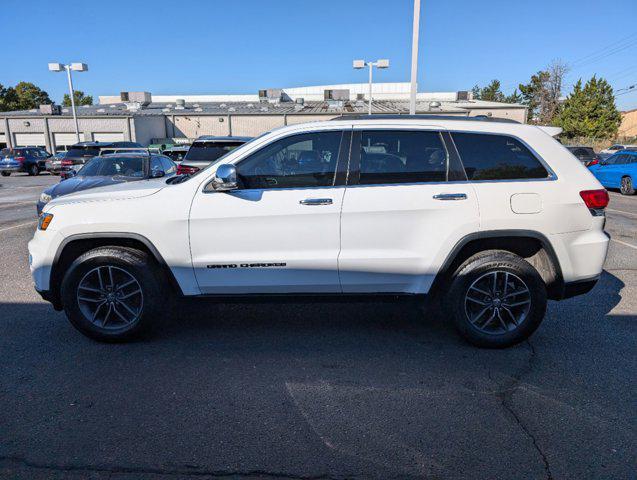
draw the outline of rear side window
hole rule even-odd
[[[193,144],[186,155],[184,160],[197,161],[206,161],[211,162],[215,161],[237,147],[245,143],[242,141],[198,141]]]
[[[495,180],[518,179],[539,179],[548,177],[548,172],[535,156],[519,141],[511,137],[498,135],[466,133],[452,133],[452,137],[457,149],[469,180]]]
[[[362,132],[361,136],[360,157],[360,184],[383,184],[437,182],[446,181],[447,174],[448,156],[439,133],[430,131],[371,130]]]

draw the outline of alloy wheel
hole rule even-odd
[[[529,288],[521,278],[514,274],[506,271],[496,270],[483,274],[470,285],[465,294],[465,313],[472,326],[481,332],[493,335],[498,335],[513,331],[524,322],[528,315],[531,307],[531,294]]]
[[[131,273],[119,267],[107,265],[94,268],[84,275],[77,286],[77,301],[81,312],[90,322],[99,327],[109,330],[114,330],[129,326],[139,320],[143,307],[143,294],[140,283]]]

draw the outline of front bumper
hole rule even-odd
[[[591,291],[595,286],[599,280],[600,276],[589,279],[581,280],[570,282],[564,284],[561,299],[566,299],[585,294]]]
[[[52,291],[48,290],[39,290],[36,288],[36,292],[40,295],[42,299],[52,304],[52,305],[57,312],[63,310],[63,307],[58,296],[53,295]]]

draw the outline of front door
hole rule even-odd
[[[344,192],[344,181],[349,151],[350,133],[332,129],[324,131],[289,135],[272,142],[236,162],[239,189],[228,192],[198,192],[193,201],[190,218],[190,234],[192,261],[201,292],[206,294],[277,293],[299,292],[316,293],[340,292],[337,263],[340,246],[340,215]]]
[[[341,252],[339,258],[340,279],[344,292],[372,292],[427,293],[443,259],[442,253],[448,252],[461,237],[479,229],[478,205],[473,187],[466,180],[466,176],[455,151],[447,148],[445,138],[450,135],[438,129],[410,130],[380,127],[376,129],[354,130],[350,173],[343,205],[341,231]]]

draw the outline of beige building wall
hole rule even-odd
[[[293,125],[303,123],[322,121],[326,121],[336,117],[340,116],[340,114],[333,115],[287,115],[287,125]]]
[[[284,121],[285,119],[283,115],[244,115],[240,116],[232,116],[232,136],[256,136],[275,128],[284,126]]]
[[[168,136],[175,137],[197,138],[198,136],[203,135],[227,136],[230,134],[229,129],[229,122],[227,116],[206,116],[177,115],[166,118],[168,125],[167,132]]]
[[[504,118],[514,120],[521,123],[526,123],[526,109],[522,108],[495,108],[491,109],[485,108],[478,109],[471,109],[468,116],[472,116],[485,115],[490,116],[494,118]]]
[[[618,133],[618,137],[637,137],[637,109],[625,112],[622,112],[622,121]]]

